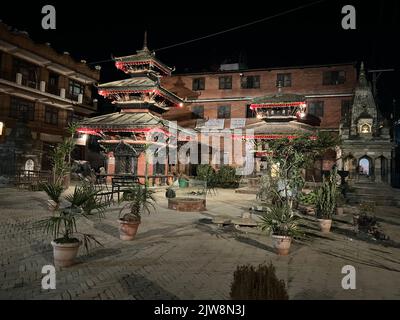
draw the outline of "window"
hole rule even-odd
[[[54,94],[58,95],[58,87],[59,79],[59,75],[55,73],[50,73],[49,75],[48,88],[48,92]]]
[[[218,111],[217,118],[220,119],[226,119],[230,118],[231,114],[231,107],[229,106],[220,106],[218,107]]]
[[[278,87],[280,84],[283,87],[290,87],[292,86],[291,79],[291,74],[289,73],[279,73],[281,74],[277,74],[277,81],[276,86]]]
[[[319,117],[323,117],[324,115],[324,102],[322,101],[314,101],[308,103],[308,113],[315,116]]]
[[[31,87],[32,88],[37,88],[38,78],[38,71],[36,66],[22,60],[14,58],[13,63],[13,70],[14,80],[13,78],[14,82],[16,78],[16,74],[18,73],[22,74],[22,85]]]
[[[346,74],[345,71],[328,71],[323,73],[323,85],[337,85],[345,83],[346,78]]]
[[[11,98],[10,109],[10,117],[18,119],[22,119],[32,121],[34,120],[35,107],[34,103],[23,99],[13,97]]]
[[[192,107],[192,112],[199,118],[204,118],[204,106],[202,105],[197,105]]]
[[[66,124],[66,126],[70,126],[68,125],[74,122],[74,115],[73,111],[67,111]]]
[[[348,123],[350,120],[350,113],[352,101],[350,100],[342,100],[341,105],[341,119],[346,123]]]
[[[69,83],[69,95],[74,98],[78,97],[79,94],[83,94],[84,92],[84,86],[80,83],[77,82],[73,80],[70,80]]]
[[[205,90],[205,78],[194,78],[193,81],[192,85],[192,89],[195,91],[201,90]]]
[[[255,118],[256,116],[256,112],[250,108],[250,105],[247,105],[246,108],[246,118]]]
[[[58,123],[58,109],[52,107],[46,106],[45,109],[45,123],[51,124],[53,125],[57,125]]]
[[[221,76],[223,77],[219,77],[219,89],[232,89],[232,76]]]
[[[260,88],[260,76],[243,76],[241,79],[241,88],[245,89]]]

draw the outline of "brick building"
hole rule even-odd
[[[23,131],[29,141],[29,148],[35,150],[26,150],[22,152],[32,153],[30,168],[35,170],[48,169],[50,164],[48,157],[49,152],[56,143],[61,141],[66,132],[65,130],[69,123],[89,116],[97,110],[97,106],[92,97],[92,89],[94,84],[98,82],[100,75],[99,68],[93,69],[88,67],[84,61],[77,62],[66,52],[59,54],[47,44],[37,44],[24,32],[14,31],[4,24],[0,22],[0,144],[4,149],[1,153],[13,152],[12,146],[20,146],[13,141],[18,135],[15,131],[17,127]],[[16,160],[16,155],[10,155],[10,160],[2,159],[3,165],[11,166],[9,161]],[[14,149],[16,154],[23,151]],[[80,152],[84,153],[84,146]]]
[[[251,123],[255,121],[255,113],[250,110],[250,103],[253,98],[276,93],[278,84],[281,84],[283,93],[303,94],[307,99],[308,113],[321,117],[321,129],[339,131],[340,121],[349,110],[357,82],[357,69],[354,63],[347,64],[339,64],[295,67],[240,70],[222,70],[223,69],[235,69],[235,65],[231,66],[221,66],[220,72],[177,74],[162,79],[163,85],[177,95],[187,99],[189,109],[200,118],[211,119],[226,119],[224,128],[229,128],[231,118],[247,118],[246,123]]]

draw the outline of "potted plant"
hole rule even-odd
[[[261,218],[260,226],[263,231],[268,231],[272,233],[273,245],[279,255],[288,255],[293,237],[299,234],[298,225],[298,218],[287,204],[283,203],[284,204],[276,204],[272,205],[269,209]]]
[[[48,209],[51,211],[57,211],[60,205],[60,198],[64,188],[61,184],[53,183],[44,183],[42,184],[41,185],[41,189],[47,194],[50,199],[47,202]]]
[[[326,178],[324,175],[322,184],[316,191],[316,197],[315,201],[316,213],[321,231],[324,233],[329,233],[332,225],[332,217],[336,210],[337,200],[337,192],[336,171],[334,168]]]
[[[95,215],[103,216],[105,206],[97,201],[96,196],[98,192],[91,185],[83,184],[85,185],[75,187],[73,194],[65,196],[65,200],[70,203],[67,207],[55,209],[53,216],[44,219],[38,222],[38,225],[44,229],[45,233],[53,235],[54,239],[51,243],[53,247],[54,263],[57,266],[65,267],[73,265],[80,246],[83,243],[86,250],[89,251],[90,244],[94,242],[101,245],[93,235],[82,233],[78,231],[77,224],[80,218]]]
[[[119,222],[120,240],[133,240],[137,232],[139,225],[141,222],[141,217],[142,213],[146,213],[150,214],[152,210],[155,210],[155,200],[153,195],[154,191],[148,189],[148,187],[137,184],[139,185],[134,185],[124,192],[121,202],[127,202],[121,209],[119,215]]]
[[[337,205],[336,206],[336,214],[339,216],[344,214],[344,208],[345,202],[346,204],[345,198],[343,194],[340,189],[338,189],[336,201]]]
[[[169,198],[174,198],[176,197],[176,193],[174,189],[171,187],[167,188],[167,189],[165,194],[166,198],[171,199]]]

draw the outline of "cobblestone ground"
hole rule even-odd
[[[237,217],[255,202],[255,196],[235,194],[232,190],[219,190],[217,195],[207,198],[208,211],[201,213],[179,213],[167,209],[167,203],[162,193],[158,194],[158,213],[144,217],[136,239],[130,242],[119,241],[117,220],[119,208],[113,207],[108,210],[106,218],[100,221],[81,220],[83,231],[96,235],[104,245],[93,249],[88,255],[81,247],[76,266],[57,269],[57,290],[41,290],[42,265],[52,264],[51,238],[31,226],[32,222],[49,214],[45,208],[46,195],[41,192],[30,192],[7,188],[1,188],[0,193],[0,299],[228,299],[233,273],[238,264],[257,264],[272,261],[276,267],[278,276],[287,282],[290,299],[400,299],[400,212],[398,208],[380,207],[378,214],[383,229],[391,237],[391,241],[384,244],[368,240],[356,239],[352,232],[351,215],[346,215],[335,221],[332,234],[321,235],[315,222],[311,216],[304,219],[307,235],[304,241],[294,243],[289,257],[280,257],[273,253],[271,239],[255,229],[235,229],[231,227],[222,228],[211,223],[212,217],[221,215]],[[346,290],[341,289],[342,267],[349,264],[357,269],[357,290]]]

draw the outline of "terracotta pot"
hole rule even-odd
[[[336,209],[336,213],[339,217],[340,216],[344,214],[344,208],[342,207],[337,207]]]
[[[332,225],[332,220],[330,219],[318,219],[319,225],[322,232],[323,233],[329,233]]]
[[[119,229],[120,235],[120,239],[126,241],[132,240],[135,238],[140,222],[130,222],[123,220],[120,219],[118,220],[120,224]]]
[[[75,263],[75,259],[77,255],[81,242],[65,243],[57,243],[53,241],[52,240],[51,244],[53,247],[54,262],[55,266],[66,267],[73,265]]]
[[[272,235],[273,242],[273,246],[277,252],[278,255],[288,255],[289,253],[290,248],[292,239],[291,237],[284,236]]]

